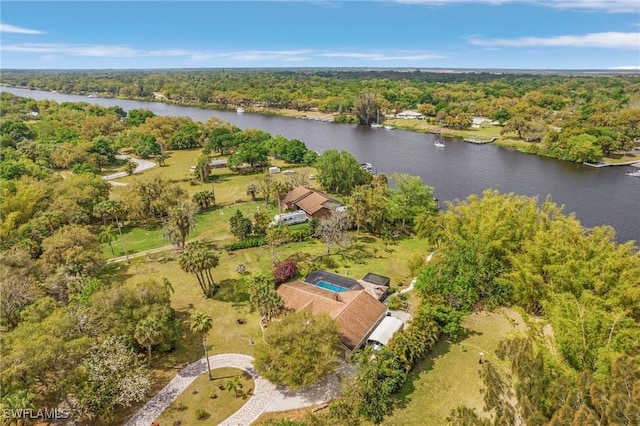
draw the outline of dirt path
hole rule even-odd
[[[134,258],[137,258],[151,254],[158,253],[175,249],[175,246],[171,245],[160,247],[143,251],[130,254],[127,256],[121,256],[113,258],[107,260],[106,263],[124,262]]]

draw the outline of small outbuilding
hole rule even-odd
[[[268,172],[269,170],[269,174],[276,174],[280,173],[280,168],[278,167],[269,167]]]
[[[209,167],[212,168],[219,168],[226,167],[227,165],[227,159],[218,159],[216,160],[211,160],[209,163]]]
[[[415,111],[406,110],[408,111],[403,111],[397,114],[396,115],[397,118],[408,119],[423,119],[426,117],[425,116]]]
[[[404,327],[404,322],[398,318],[391,316],[385,316],[384,318],[377,326],[369,336],[367,340],[367,344],[386,346],[389,342],[395,333],[403,329]]]

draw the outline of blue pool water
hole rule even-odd
[[[322,288],[335,292],[343,292],[347,291],[347,289],[324,281],[318,281],[315,285]]]

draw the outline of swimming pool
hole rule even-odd
[[[347,291],[347,289],[343,287],[339,286],[323,281],[318,281],[315,285],[330,291],[337,292],[343,292]]]

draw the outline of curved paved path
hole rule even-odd
[[[157,166],[157,164],[153,162],[146,160],[131,157],[124,155],[118,155],[117,158],[124,159],[128,159],[136,163],[136,167],[133,173],[138,174]],[[124,171],[123,172],[119,172],[109,175],[103,177],[103,179],[108,181],[119,178],[128,176],[129,174]],[[114,183],[118,186],[122,186],[127,184],[122,184]]]
[[[417,280],[417,277],[414,277],[411,282],[409,286],[409,287],[399,291],[399,293],[406,293],[412,290]],[[435,252],[436,251],[431,251],[427,256],[425,260],[425,264],[430,262]]]
[[[208,357],[212,369],[227,367],[242,369],[252,376],[254,383],[253,395],[239,410],[220,424],[225,426],[250,425],[271,403],[278,394],[276,386],[259,376],[253,367],[253,357],[242,354],[222,354]],[[124,426],[148,426],[200,375],[207,371],[206,359],[204,358],[186,366],[159,392],[150,400],[127,422]]]

